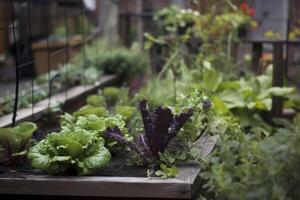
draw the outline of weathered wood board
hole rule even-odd
[[[198,176],[200,169],[199,165],[195,163],[190,163],[188,164],[183,164],[179,166],[179,174],[174,178],[163,179],[159,178],[135,177],[113,177],[87,176],[83,177],[69,176],[27,175],[19,173],[12,177],[11,174],[1,174],[0,179],[0,197],[5,194],[24,195],[60,196],[67,197],[74,196],[86,198],[92,197],[135,198],[185,199],[192,199],[196,197],[199,191]],[[209,154],[213,149],[218,137],[202,136],[199,141],[201,152],[204,156]]]

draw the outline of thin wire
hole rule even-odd
[[[86,20],[82,20],[83,30],[83,49],[82,47],[83,51],[83,62],[84,78],[84,86],[86,90],[87,77],[86,76],[86,66],[87,62],[86,49],[86,42],[87,44],[86,37],[86,25],[85,21]],[[83,19],[84,19],[85,15],[85,10],[83,2],[82,4],[81,2],[82,14]]]
[[[67,16],[70,16],[81,15],[82,12],[80,11],[72,11],[74,12],[70,12]],[[63,17],[63,14],[59,14],[55,15],[51,15],[51,18],[55,19],[57,18],[59,19]],[[10,17],[2,17],[1,16],[0,21],[10,21],[13,19]],[[40,21],[45,20],[47,19],[43,18],[38,18],[40,19],[35,19],[35,21],[38,20],[42,20]]]
[[[46,23],[46,28],[47,36],[46,41],[47,45],[46,43],[47,53],[47,66],[48,82],[48,108],[50,108],[51,100],[51,85],[50,68],[50,56],[49,39],[49,33],[50,35],[49,28],[49,19],[48,6],[46,3],[45,6],[46,10],[45,8],[46,20],[47,18]]]
[[[27,0],[27,9],[28,25],[28,35],[29,43],[30,47],[32,43],[31,36],[32,38],[31,25],[31,14],[30,14],[31,12],[30,5],[31,7],[30,0]],[[34,115],[33,117],[34,113],[34,79],[32,75],[31,78],[31,99],[32,113],[31,118],[33,122]]]
[[[64,22],[65,26],[66,38],[66,63],[69,63],[69,37],[68,22],[67,18],[66,5],[64,7]],[[68,78],[68,66],[67,64],[66,71],[66,81]],[[68,89],[66,86],[65,96],[66,94],[66,100],[68,97]]]
[[[12,2],[13,10],[12,8],[12,13],[13,31],[13,38],[15,46],[15,65],[16,63],[15,71],[16,75],[15,92],[14,108],[13,112],[12,125],[14,128],[16,121],[18,107],[18,103],[19,89],[19,71],[18,64],[19,66],[18,57],[18,52],[16,36],[15,30],[16,31],[14,27],[15,25],[15,17],[14,4],[14,0]]]

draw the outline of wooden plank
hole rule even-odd
[[[85,95],[90,93],[109,83],[111,83],[117,80],[117,76],[113,75],[106,75],[101,77],[99,81],[95,82],[95,84],[91,85],[82,86],[77,86],[67,90],[66,92],[63,92],[55,95],[51,97],[50,101],[50,105],[52,105],[66,103],[75,99],[81,96],[81,95]],[[38,118],[48,109],[49,101],[50,100],[46,99],[39,102],[34,105],[34,110],[32,113],[32,108],[25,108],[18,110],[17,115],[16,122],[18,123],[22,121],[29,120],[33,117],[34,117],[34,119]],[[12,123],[12,115],[14,114],[10,114],[4,116],[0,118],[0,127],[7,127],[11,125]]]
[[[123,177],[65,177],[24,175],[19,178],[0,178],[0,194],[16,194],[39,195],[75,196],[94,197],[133,197],[156,198],[189,198],[190,192],[189,193],[190,187],[189,185],[177,179],[163,179],[155,178],[151,179],[147,178]]]
[[[65,38],[58,38],[60,39],[50,40],[49,44],[49,48],[52,49],[57,49],[66,47],[67,41],[67,39]],[[80,35],[77,35],[69,37],[68,45],[72,47],[74,46],[78,46],[78,45],[82,44],[82,36]],[[35,50],[43,50],[47,48],[47,40],[45,39],[43,40],[42,40],[32,44],[32,49]]]
[[[259,42],[254,42],[252,45],[252,70],[253,72],[258,74],[259,72],[260,64],[260,60],[262,56],[263,50],[263,43]]]
[[[182,169],[181,169],[177,177],[176,178],[189,183],[191,184],[191,194],[190,194],[192,199],[196,199],[199,195],[200,189],[202,185],[202,181],[199,175],[200,171],[200,168],[198,163],[191,163]],[[194,143],[194,147],[200,148],[199,149],[202,156],[207,156],[212,152],[215,147],[216,141],[217,143],[218,136],[214,136],[204,135],[202,136],[201,136],[199,140],[198,140]]]
[[[274,44],[273,45],[273,86],[276,87],[283,87],[284,75],[284,66],[283,47],[284,43],[276,43]],[[272,102],[272,112],[273,116],[280,116],[282,115],[283,105],[283,101],[281,97],[278,97],[274,96]]]

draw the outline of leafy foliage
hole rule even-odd
[[[214,199],[298,199],[299,177],[298,169],[299,165],[299,154],[297,145],[299,145],[299,130],[298,121],[293,124],[289,124],[285,129],[278,129],[274,135],[263,138],[257,134],[245,134],[240,129],[225,135],[221,135],[217,148],[211,157],[207,158],[202,176],[207,179],[207,186],[214,194]]]

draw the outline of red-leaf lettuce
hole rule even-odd
[[[160,152],[164,152],[171,140],[176,137],[177,134],[182,127],[185,123],[193,114],[193,110],[191,109],[178,115],[174,115],[169,108],[158,107],[152,112],[147,109],[147,101],[141,101],[139,106],[141,114],[143,121],[145,132],[139,136],[139,142],[135,144],[130,142],[124,138],[120,130],[116,128],[114,129],[107,129],[107,135],[111,138],[130,147],[130,148],[138,153],[142,156],[144,160],[149,161],[158,158]]]

